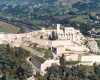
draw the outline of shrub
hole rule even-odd
[[[40,39],[43,39],[43,35],[42,36],[41,34]]]
[[[34,47],[37,47],[38,44],[36,43],[34,43]]]
[[[48,50],[46,51],[45,51],[44,55],[45,53],[44,57],[47,58],[53,58],[53,56],[52,51]]]

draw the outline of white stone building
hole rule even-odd
[[[68,40],[72,41],[77,42],[80,40],[80,37],[77,36],[82,35],[80,32],[80,30],[73,29],[75,28],[73,27],[64,27],[64,29],[62,31],[60,28],[60,24],[57,24],[57,31],[58,39],[61,40],[61,39]],[[78,40],[78,38],[79,38],[79,39]]]

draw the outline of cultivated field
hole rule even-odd
[[[89,19],[88,15],[81,15],[75,18],[71,19],[71,21],[82,22],[92,21],[90,20],[92,19]]]
[[[72,15],[68,15],[67,13],[67,15],[55,16],[54,17],[58,19],[70,18]]]
[[[29,21],[30,23],[35,24],[41,24],[46,22],[43,20],[31,20],[33,21]]]
[[[13,33],[18,33],[20,30],[20,28],[15,26],[8,23],[7,23],[0,21],[0,32]]]

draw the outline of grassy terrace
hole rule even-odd
[[[42,48],[38,47],[34,47],[32,48],[42,53],[44,53],[47,49]]]
[[[38,62],[42,63],[41,64],[45,62],[45,59],[41,57],[35,55],[33,56]]]
[[[89,52],[88,53],[84,53],[83,56],[87,56],[93,54]]]
[[[70,64],[73,65],[77,64],[81,61],[70,61]]]
[[[44,58],[48,59],[49,58],[53,58],[53,56],[52,51],[42,48],[38,47],[33,47],[33,49],[38,50],[36,51],[40,51],[39,52],[44,54]]]

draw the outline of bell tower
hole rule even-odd
[[[60,33],[60,24],[57,24],[57,34]]]

